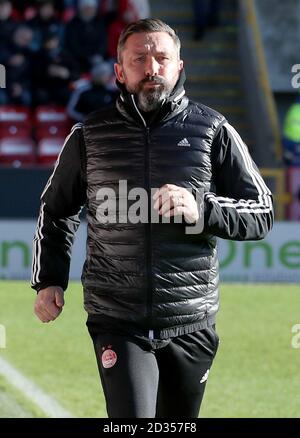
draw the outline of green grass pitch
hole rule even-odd
[[[221,297],[221,306],[217,321],[217,330],[221,340],[219,350],[209,377],[201,412],[201,417],[253,417],[299,417],[300,397],[300,348],[292,348],[292,326],[300,323],[299,302],[300,289],[298,285],[284,284],[223,284],[220,289]],[[26,281],[0,281],[0,323],[6,327],[7,340],[5,349],[0,349],[0,356],[8,361],[76,417],[106,417],[105,403],[99,380],[92,344],[85,326],[86,316],[82,303],[82,291],[79,283],[71,282],[66,295],[66,304],[63,312],[57,321],[49,324],[41,324],[33,314],[34,293]],[[0,417],[42,417],[46,415],[28,400],[5,379],[0,376]]]

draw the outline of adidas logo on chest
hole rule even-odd
[[[178,142],[177,145],[177,146],[184,147],[189,147],[191,146],[188,140],[186,139],[188,138],[184,138]]]

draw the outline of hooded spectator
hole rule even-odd
[[[74,18],[67,24],[65,35],[65,48],[72,54],[79,65],[81,72],[89,72],[92,66],[94,58],[100,55],[102,56],[106,55],[107,47],[107,41],[105,25],[103,19],[97,16],[98,12],[98,2],[95,0],[78,0],[78,11]]]
[[[0,62],[6,66],[7,87],[5,91],[6,95],[6,102],[1,103],[9,103],[27,105],[31,105],[31,87],[32,83],[31,79],[32,69],[32,52],[30,48],[32,42],[33,34],[30,28],[22,24],[21,26],[17,27],[13,34],[12,41],[7,43],[5,50],[1,51]]]
[[[32,19],[28,21],[28,24],[32,29],[34,33],[34,47],[37,51],[42,47],[45,37],[49,32],[57,34],[60,39],[62,38],[63,25],[57,17],[56,11],[55,9],[54,0],[37,0],[37,14]]]
[[[11,39],[14,32],[15,31],[18,24],[13,18],[12,15],[12,5],[11,1],[7,0],[0,0],[0,50],[2,51],[3,49]]]
[[[34,79],[35,89],[34,96],[36,105],[43,104],[52,103],[64,105],[68,102],[70,95],[70,83],[78,79],[79,75],[79,68],[70,53],[63,49],[59,43],[59,39],[56,33],[49,32],[45,37],[43,47],[36,55],[35,63],[36,67],[34,70],[36,73]],[[39,65],[43,65],[43,69],[39,69]]]
[[[82,121],[87,114],[102,107],[109,105],[114,101],[117,95],[116,91],[111,89],[110,84],[113,72],[110,64],[106,62],[103,62],[93,67],[91,74],[91,82],[75,91],[72,95],[68,107],[68,113],[71,118],[77,121]]]

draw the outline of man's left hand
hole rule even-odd
[[[166,184],[158,189],[155,193],[153,197],[154,203],[154,207],[160,215],[167,217],[183,215],[186,222],[190,223],[194,223],[198,221],[199,217],[199,213],[196,201],[192,193],[185,188],[179,187],[173,184]]]

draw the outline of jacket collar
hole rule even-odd
[[[137,106],[136,97],[134,94],[128,92],[125,85],[116,80],[117,85],[121,92],[116,104],[118,110],[122,115],[128,119],[133,120],[137,123],[146,127],[169,119],[181,112],[188,106],[188,99],[185,95],[184,83],[186,79],[184,68],[180,74],[179,78],[172,92],[168,98],[163,101],[161,106],[153,115],[150,121],[147,122]]]

